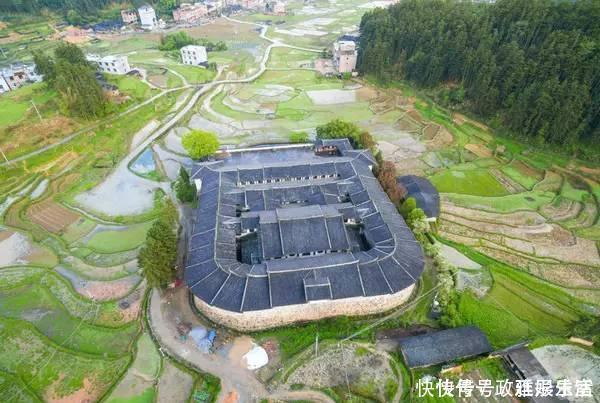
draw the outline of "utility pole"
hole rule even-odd
[[[36,105],[33,100],[32,98],[31,102],[40,120],[40,122],[43,120],[41,115]]]
[[[318,355],[318,340],[319,336],[317,332],[315,340],[315,357],[319,356]]]

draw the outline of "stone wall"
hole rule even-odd
[[[415,287],[414,284],[397,293],[368,297],[358,297],[336,300],[317,301],[304,304],[279,307],[265,310],[240,313],[225,310],[210,305],[194,296],[194,302],[197,308],[212,321],[240,331],[253,331],[288,325],[296,322],[313,321],[338,316],[358,316],[376,314],[390,310],[406,302],[410,297]]]

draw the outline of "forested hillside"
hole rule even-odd
[[[7,12],[16,12],[35,13],[44,8],[55,11],[60,11],[72,9],[82,12],[94,12],[114,2],[113,0],[0,0],[0,11]]]
[[[444,84],[447,102],[463,106],[484,117],[492,118],[512,131],[536,140],[572,147],[592,157],[591,152],[579,144],[598,144],[600,138],[600,0],[559,1],[547,0],[498,0],[495,5],[488,5],[438,0],[403,0],[389,9],[376,9],[364,15],[361,22],[359,70],[385,80],[405,79],[426,87],[436,87]]]
[[[129,1],[123,0],[0,0],[0,12],[17,13],[37,13],[45,9],[53,11],[65,12],[69,10],[73,10],[80,13],[95,13],[115,3],[128,3],[134,6],[138,6],[145,3],[149,3],[157,6],[160,11],[170,11],[178,4],[178,0],[156,0],[152,1],[136,0]]]

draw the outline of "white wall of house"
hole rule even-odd
[[[7,82],[3,76],[0,76],[0,94],[3,93],[7,92],[11,90]]]
[[[129,64],[127,56],[110,56],[100,57],[91,55],[86,58],[97,65],[99,71],[110,74],[123,75],[128,73],[132,70]]]
[[[183,64],[199,66],[197,65],[207,64],[207,55],[206,48],[202,46],[190,45],[183,47],[180,51],[183,63]]]
[[[145,29],[153,29],[157,26],[158,22],[154,8],[148,5],[144,5],[138,9],[138,15],[139,13],[141,27]]]

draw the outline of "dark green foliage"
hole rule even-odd
[[[163,51],[171,51],[178,50],[187,45],[200,45],[206,47],[207,51],[220,51],[227,50],[227,47],[224,41],[212,42],[203,38],[199,39],[192,38],[190,35],[183,31],[173,33],[162,36],[160,42],[159,49]]]
[[[360,129],[358,126],[353,123],[338,119],[334,119],[326,124],[316,127],[317,138],[326,139],[337,139],[348,138],[354,148],[375,150],[376,143],[372,136],[369,132]]]
[[[73,44],[62,43],[55,49],[53,58],[41,52],[35,52],[33,56],[37,71],[44,75],[44,80],[50,88],[54,89],[60,94],[62,102],[71,115],[88,119],[96,118],[102,116],[106,113],[106,102],[100,86],[95,77],[94,69],[86,59],[80,48]]]
[[[177,197],[180,201],[184,203],[189,202],[193,202],[196,198],[197,191],[196,187],[194,183],[190,181],[189,173],[182,167],[180,169],[179,178],[175,184],[175,189]]]
[[[177,255],[177,238],[174,231],[174,220],[170,218],[162,218],[153,223],[152,227],[148,231],[145,244],[140,251],[138,257],[139,265],[142,269],[142,273],[147,282],[150,287],[163,287],[173,279],[174,275],[174,271]]]
[[[167,51],[178,50],[185,46],[189,45],[193,45],[197,44],[197,41],[184,31],[180,31],[162,36],[161,35],[159,49],[163,51]]]
[[[71,9],[67,11],[66,18],[66,19],[69,24],[74,25],[81,25],[83,22],[83,18],[79,12],[75,10]]]
[[[355,124],[338,119],[334,119],[326,124],[317,127],[316,130],[317,137],[323,139],[338,139],[347,138],[355,145],[357,144],[358,138],[360,134],[360,129]]]
[[[493,5],[437,0],[406,0],[386,9],[376,9],[364,15],[361,22],[359,70],[383,80],[406,79],[427,87],[450,84],[441,96],[450,105],[461,104],[484,117],[493,118],[505,127],[540,143],[546,142],[565,146],[575,152],[578,143],[597,144],[600,139],[600,66],[600,2],[593,0],[569,1],[537,0],[499,0]],[[590,147],[580,146],[581,154]]]
[[[596,354],[600,354],[600,318],[591,316],[586,316],[574,325],[572,334],[577,337],[582,337],[582,338],[591,340],[594,343],[593,348]]]

